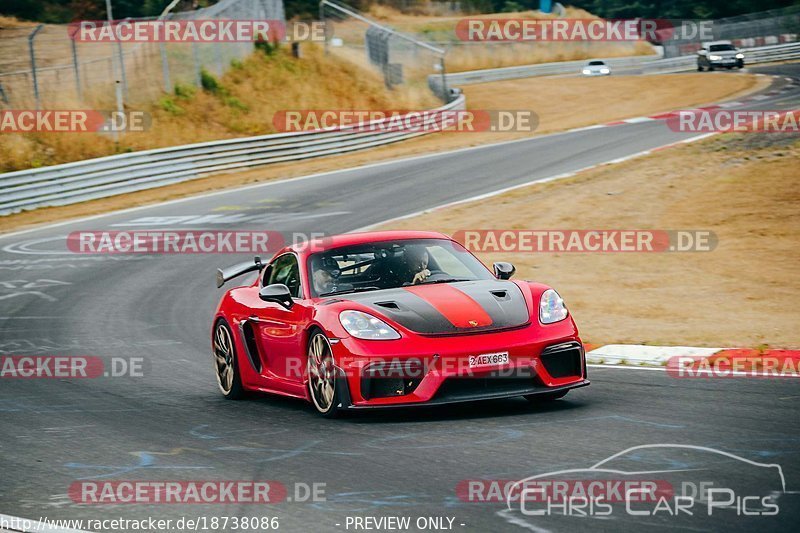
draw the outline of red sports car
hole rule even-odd
[[[459,243],[440,233],[397,231],[339,235],[284,248],[266,265],[259,260],[217,271],[217,286],[245,273],[260,271],[254,284],[231,289],[223,296],[214,316],[212,338],[215,370],[220,390],[227,398],[238,399],[248,391],[269,392],[308,400],[324,416],[332,417],[343,410],[426,405],[521,396],[533,401],[557,399],[572,389],[588,385],[583,347],[576,327],[561,297],[551,288],[535,282],[509,281],[515,270],[510,263],[496,262],[492,272]]]

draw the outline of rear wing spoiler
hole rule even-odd
[[[259,271],[265,266],[261,261],[260,256],[255,256],[253,262],[245,262],[222,269],[217,269],[216,274],[216,280],[217,288],[221,288],[227,281],[253,271]]]

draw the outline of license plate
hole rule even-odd
[[[509,360],[509,356],[508,352],[501,352],[497,353],[493,353],[471,356],[469,358],[469,368],[475,368],[487,367],[508,364]]]

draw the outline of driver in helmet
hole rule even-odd
[[[406,248],[405,254],[406,258],[406,264],[408,269],[410,281],[409,284],[417,284],[426,280],[432,274],[428,267],[430,258],[427,249],[423,246],[411,246]]]
[[[340,273],[337,262],[332,258],[328,257],[324,257],[319,265],[314,270],[312,275],[315,291],[319,294],[332,292],[336,290],[336,281]]]

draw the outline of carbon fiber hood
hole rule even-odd
[[[529,320],[528,306],[519,287],[511,281],[491,280],[480,280],[442,284],[427,284],[345,295],[340,299],[353,301],[370,308],[378,315],[382,315],[410,330],[422,334],[434,335],[484,332],[511,328],[527,324]]]

